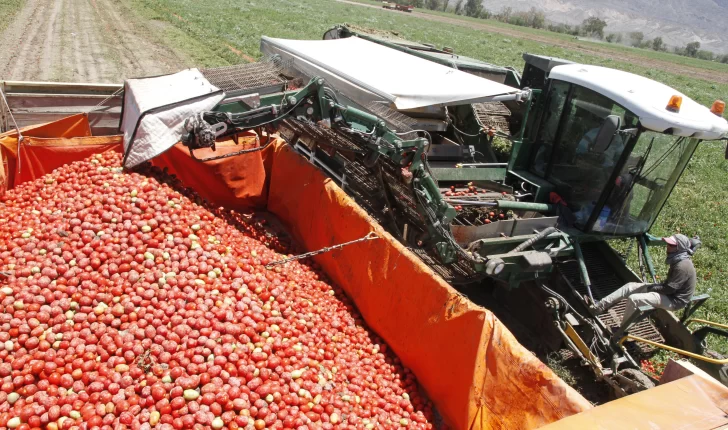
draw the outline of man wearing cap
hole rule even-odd
[[[649,305],[655,308],[670,310],[678,310],[684,308],[690,301],[695,290],[696,282],[696,272],[691,257],[700,244],[699,239],[690,239],[681,233],[661,239],[667,244],[667,254],[666,263],[670,267],[665,281],[657,284],[633,282],[628,283],[590,307],[590,311],[595,315],[601,314],[623,299],[628,299],[622,322],[626,321],[639,307]]]

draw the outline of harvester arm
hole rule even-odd
[[[204,148],[215,150],[215,138],[251,130],[261,130],[262,126],[276,128],[282,121],[291,120],[326,129],[356,141],[364,155],[364,164],[374,165],[381,157],[400,167],[403,182],[412,187],[418,211],[426,221],[425,226],[426,233],[421,239],[422,244],[435,249],[444,263],[451,263],[461,259],[467,259],[480,266],[486,262],[485,258],[467,252],[458,245],[452,236],[449,226],[456,213],[455,209],[444,200],[426,162],[426,152],[432,142],[415,132],[397,133],[388,127],[387,123],[377,116],[353,106],[342,104],[337,99],[335,91],[325,86],[324,80],[315,76],[303,88],[260,96],[254,107],[249,104],[249,96],[238,96],[223,100],[214,110],[198,114],[186,121],[187,135],[183,140],[193,157],[202,162],[261,150],[268,144],[223,155],[200,159],[194,156],[194,150]]]

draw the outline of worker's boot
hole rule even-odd
[[[605,306],[600,301],[596,302],[589,305],[589,310],[592,315],[597,316],[601,314],[605,311]]]

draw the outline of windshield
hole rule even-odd
[[[586,88],[564,82],[554,81],[550,88],[546,106],[545,119],[538,138],[539,145],[532,163],[531,171],[554,184],[557,192],[567,203],[575,216],[575,225],[580,228],[585,228],[598,203],[599,198],[609,186],[609,180],[625,149],[634,137],[625,133],[617,133],[605,150],[596,150],[595,145],[597,135],[606,118],[611,115],[620,117],[620,130],[637,127],[638,120],[636,116],[607,97]]]
[[[699,140],[694,138],[678,137],[650,131],[646,131],[641,133],[634,148],[616,180],[613,188],[602,209],[600,218],[594,223],[593,230],[605,233],[622,235],[643,233],[649,230],[697,146]]]

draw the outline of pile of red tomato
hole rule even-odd
[[[278,239],[240,213],[211,208],[165,173],[150,167],[143,173],[122,172],[119,155],[108,153],[66,165],[37,180],[18,186],[0,199],[0,427],[16,429],[130,428],[134,429],[247,428],[431,428],[432,406],[418,391],[414,375],[402,365],[382,341],[367,329],[352,303],[313,266],[294,262],[266,270],[265,264],[284,257]]]
[[[640,364],[641,370],[654,378],[659,379],[662,375],[664,371],[665,367],[665,363],[653,363],[653,361],[649,359],[641,359]]]

